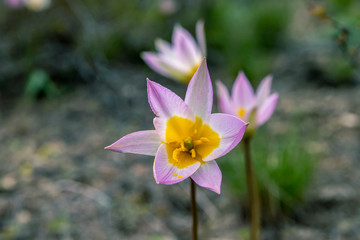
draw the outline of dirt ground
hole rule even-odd
[[[145,78],[149,77],[184,96],[185,86],[164,79],[144,68],[129,66],[108,69],[104,68],[96,81],[82,85],[72,92],[51,100],[30,101],[26,99],[16,100],[2,99],[0,121],[0,220],[0,239],[36,239],[41,240],[58,239],[69,240],[96,239],[131,239],[190,239],[191,219],[190,214],[188,181],[171,186],[157,185],[153,179],[152,170],[153,157],[149,157],[105,151],[104,147],[126,134],[137,130],[152,129],[152,120],[154,116],[147,103]],[[322,155],[314,179],[307,192],[304,202],[297,206],[294,212],[277,224],[263,227],[262,239],[325,240],[360,240],[360,86],[335,88],[321,86],[294,76],[289,72],[274,73],[274,90],[280,93],[280,99],[275,115],[267,124],[270,131],[281,132],[293,127],[299,127],[304,131],[312,131],[317,134],[315,139],[307,143],[309,150]],[[198,188],[199,226],[200,239],[245,239],[248,224],[239,213],[241,207],[232,201],[227,188],[223,186],[222,194],[218,195],[207,190]],[[295,110],[305,116],[302,126],[293,126],[289,117]],[[212,77],[216,81],[216,74],[209,70]]]

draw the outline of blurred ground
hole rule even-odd
[[[152,128],[152,114],[146,99],[145,77],[158,81],[183,96],[185,89],[182,85],[162,79],[154,73],[144,71],[132,66],[120,66],[112,69],[102,68],[99,79],[92,84],[84,85],[72,92],[49,101],[7,100],[2,99],[0,123],[0,148],[1,153],[0,192],[1,239],[78,239],[189,239],[191,226],[188,181],[171,186],[157,185],[153,179],[152,170],[153,158],[128,154],[120,154],[102,149],[122,136],[133,131]],[[314,132],[317,137],[307,143],[309,151],[323,153],[314,179],[303,203],[276,224],[264,226],[263,239],[300,239],[354,240],[360,238],[360,151],[358,147],[360,120],[360,91],[359,87],[345,88],[318,87],[315,83],[305,81],[291,72],[280,72],[275,76],[273,89],[281,94],[280,101],[275,115],[267,125],[270,132],[279,133],[295,127]],[[241,214],[241,203],[234,202],[224,181],[221,196],[207,190],[198,188],[198,200],[200,215],[200,239],[244,239],[247,233],[247,222]],[[296,113],[302,116],[302,126],[294,126],[288,117]],[[288,62],[286,57],[277,63],[282,66]],[[210,68],[210,76],[217,76],[216,72]],[[219,161],[227,161],[225,156]]]

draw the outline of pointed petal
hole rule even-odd
[[[173,46],[179,56],[185,61],[187,60],[191,65],[198,64],[202,57],[201,54],[200,50],[197,45],[195,40],[187,30],[183,28],[179,25],[176,25],[174,29],[173,36]]]
[[[156,72],[164,76],[171,78],[173,77],[169,72],[169,68],[166,68],[160,59],[155,53],[149,52],[143,52],[141,55],[142,58],[146,64]]]
[[[204,119],[211,114],[213,99],[213,91],[211,81],[206,63],[205,57],[198,69],[190,81],[187,90],[185,98],[185,102],[193,111],[194,115]]]
[[[256,94],[257,101],[257,105],[260,109],[261,106],[269,96],[270,95],[272,79],[272,76],[268,76],[263,79],[258,88]]]
[[[239,143],[243,136],[246,129],[247,123],[236,117],[228,114],[216,113],[218,114],[212,114],[208,117],[207,122],[212,129],[220,135],[220,146],[212,151],[209,155],[204,158],[203,161],[208,161],[216,159],[226,154],[231,150]]]
[[[215,192],[220,195],[221,187],[222,175],[220,170],[216,162],[214,161],[210,161],[201,165],[199,168],[191,177],[199,186],[206,188]]]
[[[194,119],[194,116],[191,110],[185,103],[182,99],[170,90],[164,87],[159,84],[147,79],[147,84],[148,100],[151,108],[155,115],[159,117],[167,119],[175,115],[181,117],[190,119]]]
[[[155,156],[156,153],[161,143],[160,138],[155,130],[147,130],[143,131],[140,131],[129,134],[120,139],[111,145],[105,148],[106,149],[114,151],[121,152],[140,154],[146,155]]]
[[[252,107],[256,104],[256,100],[253,89],[250,83],[243,72],[242,72],[238,74],[238,75],[233,86],[232,91],[233,102],[237,108],[242,107],[246,108],[247,109]]]
[[[275,93],[273,94],[265,100],[264,104],[257,110],[257,125],[259,126],[265,123],[272,115],[274,111],[277,104],[278,96],[278,95],[279,94]]]
[[[157,51],[168,55],[173,55],[174,53],[172,48],[170,44],[167,42],[161,39],[156,39],[155,42],[155,47]]]
[[[168,154],[166,150],[166,146],[165,144],[161,144],[156,155],[153,167],[153,170],[156,183],[160,184],[164,184],[168,185],[180,182],[192,175],[200,166],[200,162],[196,162],[192,165],[189,166],[185,168],[180,169],[169,163],[168,156]]]
[[[203,20],[199,20],[196,25],[196,37],[203,56],[204,57],[206,57],[206,40],[204,30],[204,22]]]
[[[216,83],[217,91],[218,107],[220,111],[221,112],[230,114],[235,115],[236,113],[235,114],[236,109],[230,98],[229,93],[226,87],[221,81],[217,81]]]

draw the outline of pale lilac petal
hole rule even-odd
[[[209,114],[210,116],[212,108],[213,100],[213,91],[211,81],[206,63],[205,57],[198,69],[190,81],[187,90],[185,98],[185,102],[192,110],[195,116],[202,118],[200,119],[205,119]]]
[[[188,61],[186,60],[181,60],[179,56],[177,54],[176,56],[160,53],[159,53],[158,57],[162,64],[166,64],[167,67],[171,69],[171,71],[175,71],[180,73],[183,74],[187,75],[188,73],[191,69],[193,65]]]
[[[153,124],[155,128],[155,129],[158,134],[160,138],[163,142],[166,142],[166,126],[168,119],[164,118],[155,117],[153,120]]]
[[[272,115],[274,111],[277,104],[278,96],[278,95],[279,94],[275,93],[273,94],[265,100],[264,104],[257,110],[257,123],[255,123],[259,126],[265,123]]]
[[[142,59],[144,60],[147,65],[155,71],[164,76],[171,78],[173,77],[171,73],[169,72],[169,68],[164,65],[160,59],[157,54],[150,52],[143,52],[141,55]]]
[[[220,170],[216,162],[214,161],[210,161],[203,164],[199,167],[199,169],[190,177],[200,186],[206,188],[220,194],[221,188],[222,175]]]
[[[200,50],[197,45],[195,40],[190,33],[179,25],[176,25],[174,29],[173,36],[173,46],[174,48],[182,59],[183,60],[187,60],[191,65],[198,64],[200,58],[200,62],[201,60],[201,54]]]
[[[168,159],[168,155],[166,150],[166,146],[165,144],[161,144],[156,154],[156,155],[153,167],[154,176],[156,183],[160,184],[164,184],[168,185],[180,182],[192,175],[200,166],[200,162],[196,162],[192,165],[189,166],[185,168],[180,169],[169,163]]]
[[[170,55],[174,55],[174,52],[170,44],[170,43],[167,42],[161,39],[156,39],[155,42],[155,46],[157,51],[162,53]]]
[[[170,90],[164,87],[159,84],[147,79],[147,84],[148,100],[151,108],[155,115],[163,118],[168,119],[174,115],[194,120],[194,116],[191,110],[185,103],[182,99]]]
[[[232,96],[234,103],[237,108],[242,107],[247,108],[245,109],[252,108],[256,103],[256,98],[252,87],[250,83],[243,72],[239,73],[236,79],[232,89]]]
[[[272,76],[266,76],[261,82],[257,89],[256,95],[257,101],[257,105],[259,109],[261,106],[270,95],[272,79]]]
[[[155,130],[146,130],[144,131],[140,131],[129,134],[120,139],[111,145],[105,148],[106,149],[115,151],[120,152],[139,154],[154,156],[156,153],[161,143],[160,137]]]
[[[209,155],[204,158],[203,161],[208,161],[216,159],[226,154],[236,146],[241,140],[246,129],[247,123],[236,117],[232,115],[226,114],[218,113],[216,114],[212,114],[207,118],[206,122],[211,128],[213,130],[219,134],[220,140],[220,146],[212,151]]]
[[[232,102],[231,97],[230,99],[229,93],[226,87],[221,81],[216,81],[217,91],[218,107],[220,111],[221,112],[235,115],[237,110]]]
[[[204,22],[203,20],[199,20],[196,25],[196,37],[203,56],[204,57],[206,57],[206,40],[204,30]]]

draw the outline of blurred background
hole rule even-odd
[[[360,2],[355,0],[292,1],[258,0],[251,1],[222,0],[181,1],[171,0],[109,0],[105,1],[85,0],[0,0],[0,239],[78,240],[87,239],[147,239],[151,240],[190,239],[191,220],[189,198],[189,180],[170,186],[155,184],[152,172],[153,157],[115,153],[102,149],[128,133],[139,130],[152,129],[153,114],[147,102],[146,77],[167,87],[183,97],[186,89],[184,85],[160,76],[147,67],[140,57],[141,51],[154,51],[154,40],[158,37],[170,42],[174,24],[178,23],[195,35],[196,20],[204,19],[208,54],[207,58],[212,81],[220,79],[230,88],[239,70],[243,70],[255,87],[268,73],[273,75],[273,91],[280,95],[277,108],[271,120],[257,131],[253,144],[253,153],[261,192],[263,223],[262,239],[335,239],[360,239],[360,67]],[[246,187],[241,145],[218,161],[223,175],[222,194],[218,195],[208,190],[198,188],[199,228],[200,239],[248,239],[248,224]]]

